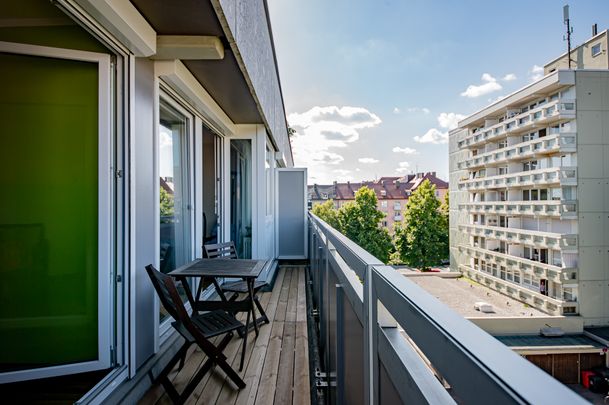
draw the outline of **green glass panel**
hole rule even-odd
[[[3,189],[0,208],[0,371],[6,371],[94,360],[98,358],[97,313],[98,247],[98,66],[94,63],[0,53],[0,167]]]

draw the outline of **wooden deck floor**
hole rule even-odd
[[[223,404],[252,404],[269,405],[310,404],[310,394],[305,279],[305,268],[295,266],[281,266],[273,290],[262,294],[260,300],[271,322],[261,326],[260,333],[257,339],[253,332],[249,333],[243,372],[238,372],[247,385],[244,389],[238,390],[234,384],[226,379],[225,375],[219,368],[215,368],[205,376],[188,400],[186,404]],[[197,349],[191,349],[187,362],[181,371],[174,370],[170,376],[180,392],[205,359],[203,353]],[[170,404],[171,400],[165,393],[163,387],[156,385],[151,388],[140,401],[140,404]],[[224,352],[234,369],[238,371],[242,343],[242,339],[235,335]]]

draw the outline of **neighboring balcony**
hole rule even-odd
[[[458,247],[460,252],[472,257],[515,270],[559,283],[578,283],[578,269],[571,267],[561,267],[525,258],[486,249],[479,247],[460,244]]]
[[[458,205],[461,210],[471,214],[485,214],[519,216],[531,216],[548,217],[564,219],[577,219],[577,201],[573,200],[543,200],[539,201],[495,201],[473,202]]]
[[[459,189],[462,191],[481,191],[496,188],[522,187],[548,185],[572,186],[577,184],[577,168],[574,166],[562,166],[558,167],[554,167],[501,175],[469,179],[464,179],[459,181]]]
[[[562,403],[577,404],[585,402],[572,391],[472,323],[450,309],[430,294],[392,268],[384,264],[318,218],[309,213],[309,254],[311,295],[308,301],[308,311],[315,316],[319,351],[312,351],[313,360],[319,352],[316,387],[323,398],[319,403],[356,404],[397,404],[514,403],[547,404]],[[550,313],[553,305],[558,309],[563,302],[514,287],[502,287],[509,295],[518,294],[524,302],[546,302]]]
[[[579,311],[577,302],[568,302],[556,299],[531,290],[524,286],[499,278],[487,273],[475,269],[470,266],[461,264],[458,269],[464,274],[480,283],[496,290],[501,293],[540,309],[553,315],[562,315],[564,307],[575,308],[575,312]],[[562,401],[556,403],[567,403]]]
[[[478,130],[460,141],[458,145],[460,149],[467,148],[475,149],[489,142],[495,142],[509,134],[517,134],[541,126],[547,126],[558,121],[570,119],[574,119],[576,115],[576,107],[575,100],[567,99],[557,99],[520,114],[515,115],[507,119],[500,123]]]
[[[458,169],[477,169],[497,164],[506,163],[510,161],[531,158],[541,157],[548,154],[560,152],[561,153],[571,153],[576,151],[576,133],[558,133],[495,150],[478,155],[458,163]]]
[[[463,224],[459,226],[459,230],[471,236],[478,236],[497,240],[509,243],[516,243],[538,248],[544,248],[572,252],[577,251],[577,240],[578,236],[575,234],[563,234],[512,228],[507,228],[474,224]]]

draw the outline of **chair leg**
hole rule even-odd
[[[254,299],[254,301],[261,315],[261,317],[266,324],[269,324],[270,322],[265,312],[262,307],[260,302],[257,296],[255,296]]]
[[[250,317],[250,312],[248,311],[247,313],[243,339],[243,344],[240,363],[239,371],[242,371],[244,363],[245,354],[247,345],[247,340],[249,327]]]
[[[181,396],[177,391],[168,377],[169,374],[179,360],[186,355],[188,349],[192,343],[187,341],[183,345],[161,372],[157,378],[165,389],[168,395],[174,404],[182,403]]]
[[[237,373],[226,361],[227,360],[216,360],[216,363],[226,374],[237,386],[240,390],[246,387],[245,383]]]

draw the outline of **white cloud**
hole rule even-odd
[[[506,74],[502,79],[504,81],[513,81],[517,79],[517,76],[513,73],[508,73],[510,74]]]
[[[408,109],[407,107],[407,112],[412,113],[417,113],[421,112],[425,114],[429,114],[430,113],[430,109],[425,107],[409,107]]]
[[[392,149],[392,152],[398,153],[402,153],[407,155],[418,154],[418,153],[415,149],[407,147],[402,148],[397,146]]]
[[[316,106],[303,113],[293,113],[288,115],[288,123],[297,131],[292,138],[292,144],[295,162],[297,166],[307,166],[311,174],[311,179],[315,178],[318,182],[330,182],[336,178],[332,172],[332,167],[344,161],[343,156],[329,149],[344,148],[349,144],[358,141],[362,129],[375,127],[381,123],[381,119],[375,114],[364,108],[347,106],[342,107],[334,106]]]
[[[442,112],[437,117],[438,124],[441,129],[431,128],[422,136],[415,136],[414,140],[419,143],[444,144],[448,142],[448,131],[457,128],[458,122],[466,117],[465,115],[451,112],[450,113]]]
[[[358,161],[359,162],[365,164],[369,164],[378,163],[379,161],[379,160],[372,158],[367,157],[363,158],[359,158]]]
[[[461,97],[462,96],[470,98],[474,98],[497,91],[502,89],[503,87],[498,83],[496,78],[487,73],[484,73],[481,78],[483,83],[479,85],[469,85],[465,91],[461,93]]]
[[[529,72],[529,76],[531,81],[533,82],[541,79],[544,75],[544,71],[543,67],[536,65],[534,65]]]
[[[431,128],[422,136],[415,136],[414,139],[417,143],[422,143],[443,144],[448,142],[448,132],[442,132],[435,128]]]
[[[393,109],[393,113],[396,114],[400,114],[401,112],[401,111],[398,107],[394,107]]]
[[[442,112],[437,118],[439,124],[441,128],[451,130],[458,127],[458,122],[466,117],[465,115],[454,113],[446,113]]]
[[[398,163],[398,168],[396,168],[396,172],[401,173],[407,172],[410,171],[410,163],[406,161],[404,161]]]
[[[340,175],[346,175],[352,172],[350,171],[352,170],[342,169],[334,169],[333,172]]]

